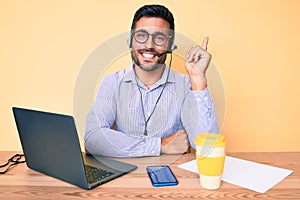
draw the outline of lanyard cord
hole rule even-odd
[[[148,117],[147,119],[145,113],[145,112],[143,104],[142,93],[140,87],[142,87],[138,84],[137,79],[136,73],[135,76],[136,84],[137,84],[141,99],[142,113],[143,111],[144,121],[144,134],[145,136],[149,135],[147,133],[147,126],[149,121],[152,116],[152,114],[153,114],[160,99],[165,88],[169,77],[171,65],[172,63],[172,52],[171,55],[170,59],[168,72],[166,80],[163,86],[163,88],[158,98],[157,99],[153,109],[151,113]]]

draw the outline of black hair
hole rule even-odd
[[[159,5],[145,5],[137,10],[134,16],[131,28],[131,30],[135,29],[136,25],[136,22],[143,17],[154,17],[161,18],[165,20],[169,23],[171,31],[172,30],[174,30],[174,20],[173,15],[165,6]]]

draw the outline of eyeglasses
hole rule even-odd
[[[157,32],[153,34],[148,33],[146,30],[139,30],[137,31],[133,31],[133,36],[136,41],[141,44],[142,44],[146,43],[149,38],[150,34],[152,36],[152,40],[155,45],[160,46],[161,46],[167,43],[168,39],[172,37],[173,36],[166,36],[165,34],[161,32]]]
[[[26,162],[24,158],[24,155],[22,154],[17,154],[15,155],[8,160],[7,163],[6,163],[2,165],[0,165],[0,169],[1,168],[8,166],[4,171],[0,171],[0,174],[4,174],[8,171],[14,166],[20,163],[22,163]],[[22,159],[23,157],[23,161]]]

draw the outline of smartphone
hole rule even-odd
[[[162,186],[173,186],[178,184],[178,181],[173,173],[169,167],[170,166],[164,165],[161,165],[157,166],[148,166],[146,169],[149,177],[153,186],[157,187]]]

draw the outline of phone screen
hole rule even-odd
[[[147,172],[153,186],[173,186],[178,184],[178,181],[173,173],[169,167],[170,166],[164,165],[160,165],[158,166],[149,166],[145,169],[147,169]]]

